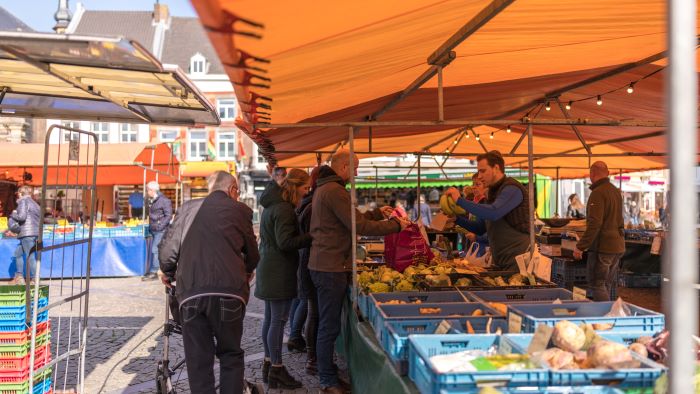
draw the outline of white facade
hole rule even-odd
[[[64,126],[81,130],[95,132],[98,136],[99,143],[127,143],[131,142],[142,143],[147,143],[150,141],[148,124],[133,124],[104,122],[78,121],[49,119],[47,122],[47,129],[53,125]],[[49,143],[58,144],[61,137],[65,143],[71,137],[70,133],[65,131],[53,131]],[[83,137],[82,143],[87,143],[87,137]]]

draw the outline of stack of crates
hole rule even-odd
[[[32,327],[26,324],[27,313],[31,313],[31,309],[27,310],[26,301],[25,286],[0,286],[0,394],[20,394],[29,393],[29,386],[32,333]],[[37,321],[34,360],[34,368],[35,372],[51,361],[50,324],[47,310],[38,314]],[[33,394],[40,394],[51,393],[51,368],[47,368],[42,371],[34,374]],[[38,305],[40,309],[48,305],[48,287],[43,285],[40,289]]]

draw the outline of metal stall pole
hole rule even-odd
[[[557,167],[556,172],[556,195],[555,199],[556,203],[556,217],[559,217],[560,213],[560,200],[559,202],[560,196],[560,182],[559,167]]]
[[[146,169],[144,166],[143,175],[143,187],[142,191],[143,199],[144,204],[142,208],[142,221],[145,221],[146,207],[147,196],[146,187],[146,182],[147,178],[146,173]]]
[[[375,203],[378,207],[379,205],[379,188],[378,173],[378,169],[379,168],[375,167]]]
[[[357,264],[356,260],[357,252],[356,209],[355,169],[354,138],[354,127],[349,127],[349,149],[350,155],[349,159],[350,177],[351,217],[351,227],[352,249],[351,255],[352,257],[352,300],[353,310],[356,310],[357,306],[358,289],[357,276]]]
[[[669,152],[674,152],[669,157],[671,184],[674,189],[671,198],[671,210],[676,213],[670,223],[669,253],[663,253],[663,264],[665,273],[671,280],[663,286],[666,313],[669,314],[669,329],[673,334],[670,338],[669,393],[694,393],[694,378],[696,366],[696,346],[692,336],[697,334],[698,324],[698,297],[696,289],[698,277],[698,255],[696,230],[698,199],[694,180],[697,160],[697,117],[696,30],[696,0],[670,0],[668,8],[669,54],[669,68],[666,80],[666,104],[669,129],[668,137]],[[679,214],[681,208],[685,211]]]
[[[528,138],[528,200],[529,204],[530,242],[530,260],[535,252],[535,232],[534,215],[535,211],[534,206],[534,187],[533,176],[534,172],[533,165],[533,136],[532,125],[528,124],[527,128]]]
[[[619,186],[621,193],[622,193],[623,171],[622,169],[619,169]]]
[[[421,184],[421,157],[420,153],[417,157],[417,196],[416,196],[418,203],[417,205],[418,207],[416,215],[416,222],[419,222],[421,219],[420,206]],[[427,198],[426,200],[426,205],[427,203]]]

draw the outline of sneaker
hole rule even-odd
[[[149,281],[157,279],[157,274],[152,272],[146,274],[142,277],[142,281]]]
[[[269,369],[270,371],[271,364],[270,360],[265,360],[264,359],[262,368],[262,372],[263,378],[262,376],[263,383],[268,383]]]

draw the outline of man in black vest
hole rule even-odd
[[[488,189],[487,200],[485,204],[480,204],[461,198],[459,190],[453,187],[446,190],[445,194],[449,196],[462,208],[478,218],[474,222],[465,217],[457,217],[456,223],[462,227],[478,235],[487,234],[494,265],[500,269],[512,271],[518,270],[515,257],[526,252],[529,246],[529,212],[528,193],[524,186],[514,179],[505,176],[505,163],[500,151],[491,151],[477,156],[478,177]]]

